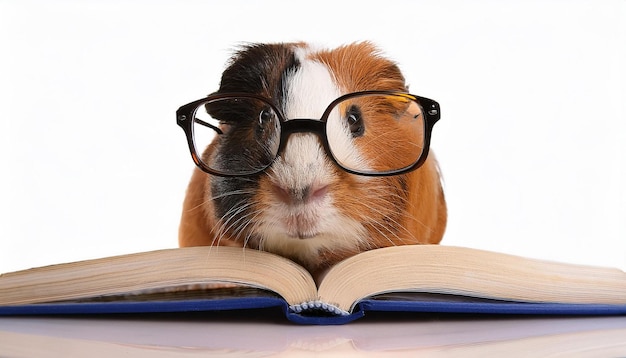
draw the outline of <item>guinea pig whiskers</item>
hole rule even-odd
[[[233,237],[239,238],[242,242],[242,247],[244,248],[248,247],[248,245],[254,234],[255,228],[259,225],[255,222],[260,211],[258,210],[254,212],[247,213],[243,216],[235,223],[234,222],[228,230],[232,230]],[[242,237],[240,236],[245,235]]]
[[[416,223],[421,226],[429,230],[434,230],[431,228],[416,217],[412,216],[405,215],[405,218]],[[388,193],[386,194],[392,198],[396,198],[400,201],[402,202],[406,202],[406,199],[402,197],[395,193],[392,194]],[[418,241],[410,231],[404,227],[401,228],[408,233],[411,238],[415,241]],[[388,199],[382,199],[389,204],[389,207],[393,207],[395,205]],[[380,189],[387,190],[389,189],[384,187]]]
[[[385,217],[386,222],[377,222],[378,225],[380,225],[388,231],[395,229],[393,232],[395,237],[403,244],[409,244],[419,240],[415,237],[413,232],[410,231],[406,226],[401,224],[394,218],[392,216],[381,213],[381,216]],[[407,214],[401,214],[403,219],[410,218]],[[394,204],[390,200],[386,200],[390,206]],[[403,198],[399,198],[399,200],[404,200]],[[404,234],[406,235],[399,235]]]
[[[257,227],[260,225],[261,221],[257,220],[263,212],[262,208],[252,211],[248,211],[235,222],[231,226],[232,232],[235,237],[239,237],[240,236],[247,231],[243,240],[244,242],[244,248],[251,238]]]
[[[392,246],[396,246],[399,244],[407,244],[407,241],[403,237],[399,236],[397,232],[392,230],[387,223],[379,221],[372,221],[370,224],[372,228],[373,228],[385,238]],[[404,231],[407,231],[403,226],[397,226]],[[391,234],[389,235],[385,234],[385,232]],[[395,238],[396,240],[392,239]]]
[[[215,226],[210,229],[210,233],[213,238],[211,245],[215,245],[215,244],[219,245],[221,240],[228,231],[229,228],[226,226],[230,220],[234,217],[233,212],[235,210],[239,212],[245,209],[241,209],[242,204],[246,202],[246,200],[240,200],[227,212],[220,218]],[[236,196],[248,194],[253,194],[253,190],[236,190],[228,192],[219,194],[212,197],[205,199],[203,203],[199,204],[196,208],[197,208],[201,207],[207,203],[212,201],[216,199],[223,198],[229,196]],[[191,208],[194,210],[195,208]]]
[[[396,246],[397,241],[406,245],[405,239],[398,235],[397,231],[392,229],[390,224],[379,220],[371,220],[371,218],[364,224],[370,227],[377,231],[379,234],[393,246]],[[387,217],[388,220],[395,224],[393,228],[405,231],[408,230],[394,220]],[[393,238],[398,239],[393,241]]]
[[[256,232],[258,228],[261,224],[261,220],[256,220],[263,211],[263,210],[259,209],[253,213],[252,218],[248,221],[247,222],[242,229],[248,229],[248,231],[243,241],[243,246],[244,248],[248,246],[248,244],[253,237],[254,233]],[[258,243],[259,249],[261,248],[261,243]]]
[[[416,218],[412,217],[408,217],[409,220],[411,220],[424,228],[432,232],[432,231],[436,230],[435,229],[427,225],[420,220]]]
[[[241,221],[246,219],[247,214],[244,212],[253,205],[246,199],[242,199],[230,208],[220,219],[221,227],[219,233],[223,235],[231,231],[232,228],[240,223]],[[244,213],[244,216],[239,214]]]
[[[240,195],[253,194],[254,194],[254,190],[250,189],[242,189],[238,190],[235,190],[223,193],[213,196],[208,199],[210,201],[230,196]]]
[[[395,198],[401,203],[407,200],[395,193],[389,193],[389,187],[382,187],[371,189],[372,200],[363,200],[364,205],[367,210],[362,211],[360,219],[364,224],[369,225],[393,245],[397,242],[404,244],[410,243],[416,241],[414,235],[394,217],[397,217],[398,213],[392,209],[397,207],[397,203],[391,201]],[[373,221],[373,218],[384,218],[383,221],[377,219]],[[372,205],[371,202],[377,202],[379,205]],[[404,232],[407,236],[401,235],[399,234]],[[396,238],[395,242],[391,237]]]
[[[208,202],[210,201],[208,200],[204,200],[206,201],[201,202],[197,205],[186,209],[186,212],[193,212],[193,211],[202,209],[204,205]]]
[[[378,228],[378,226],[382,227],[382,228],[391,233],[391,231],[390,230],[385,228],[384,225],[383,225],[376,221],[373,221],[370,226],[374,229],[385,239],[392,245],[390,246],[396,246],[396,244],[391,238]]]

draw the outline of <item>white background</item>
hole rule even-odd
[[[47,264],[177,246],[177,225],[184,193],[193,166],[182,130],[176,126],[174,112],[179,106],[217,90],[220,74],[233,48],[241,42],[273,42],[303,40],[330,47],[358,40],[372,40],[401,65],[414,93],[440,101],[443,118],[434,128],[432,147],[444,171],[450,223],[443,242],[560,261],[611,266],[626,269],[626,35],[626,1],[363,1],[100,1],[0,1],[0,273]]]

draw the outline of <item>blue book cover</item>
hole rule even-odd
[[[284,299],[272,294],[261,294],[257,297],[245,297],[213,299],[198,299],[138,301],[74,302],[0,306],[0,316],[63,315],[147,314],[156,313],[251,310],[251,315],[257,310],[268,308],[278,308],[290,322],[301,324],[335,325],[348,323],[366,316],[370,312],[401,312],[457,314],[511,315],[586,316],[626,315],[626,305],[592,304],[527,303],[476,299],[465,297],[441,297],[437,295],[393,297],[386,298],[377,297],[365,299],[356,304],[354,310],[348,314],[339,314],[314,307],[300,312],[293,311]]]

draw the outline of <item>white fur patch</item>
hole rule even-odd
[[[303,203],[288,203],[277,197],[265,208],[262,223],[256,228],[262,237],[260,249],[295,258],[314,267],[320,249],[356,248],[366,237],[366,231],[360,222],[342,214],[336,206],[332,183],[337,180],[334,165],[326,153],[318,137],[312,133],[297,133],[290,136],[283,153],[273,164],[268,173],[273,185],[288,190],[302,190],[329,186],[327,193],[323,197]],[[288,80],[287,87],[288,96],[285,106],[285,115],[288,119],[319,119],[330,103],[342,94],[328,68],[319,62],[307,58],[307,49],[299,48],[296,53],[301,66]],[[350,135],[347,128],[342,128],[341,121],[337,119],[330,130],[334,143],[344,143],[337,146],[339,150],[354,153],[349,155],[342,153],[343,157],[359,157],[355,147],[350,144]],[[298,239],[299,234],[308,238]]]
[[[275,179],[279,185],[288,188],[300,189],[316,182],[320,184],[330,180],[329,176],[331,172],[331,163],[315,134],[304,133],[291,135],[281,159],[274,167]],[[311,61],[300,57],[301,66],[297,72],[290,78],[288,90],[288,98],[286,102],[285,114],[288,119],[306,118],[311,119],[319,119],[330,102],[340,95],[339,89],[333,81],[328,69],[320,63]]]

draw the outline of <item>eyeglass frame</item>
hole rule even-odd
[[[258,94],[233,92],[229,93],[215,93],[204,98],[193,101],[182,106],[176,111],[177,123],[185,133],[192,159],[198,168],[209,174],[224,177],[242,177],[254,175],[263,172],[269,168],[284,149],[291,134],[298,133],[314,133],[320,138],[322,145],[328,156],[336,165],[346,172],[357,175],[373,177],[380,177],[404,174],[417,169],[425,162],[428,156],[432,131],[435,123],[440,120],[440,107],[439,103],[431,99],[399,91],[379,90],[369,90],[349,93],[341,96],[334,100],[328,105],[319,119],[296,118],[292,119],[287,119],[280,109],[269,99]],[[420,157],[412,164],[403,168],[378,172],[360,171],[345,167],[335,158],[329,145],[326,128],[327,119],[338,103],[349,99],[369,95],[391,95],[404,97],[417,102],[423,110],[424,122],[424,144]],[[242,98],[259,100],[268,105],[276,113],[280,127],[280,140],[278,149],[274,158],[270,163],[260,169],[244,173],[231,173],[219,171],[209,167],[199,159],[194,140],[193,125],[196,109],[205,103],[229,98]],[[219,134],[223,134],[219,128],[208,125]]]

